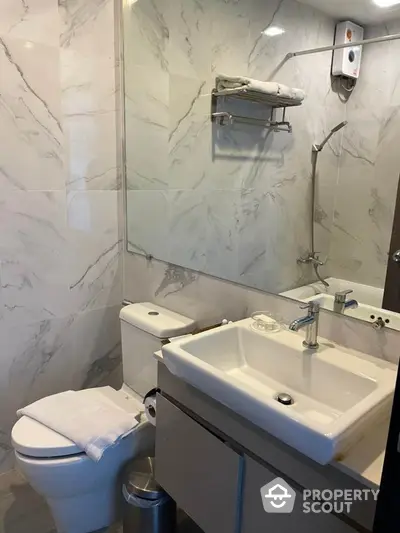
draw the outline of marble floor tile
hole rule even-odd
[[[19,473],[15,471],[0,475],[0,533],[25,533],[29,531],[32,533],[53,533],[54,529],[54,524],[45,502],[30,486]]]
[[[57,533],[54,523],[47,505],[43,498],[35,492],[18,471],[13,470],[0,476],[0,533]],[[178,522],[178,529],[177,533],[203,533],[185,514],[180,512]],[[124,533],[123,528],[121,524],[116,524],[108,528],[92,533]]]

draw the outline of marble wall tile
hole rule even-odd
[[[118,305],[122,300],[122,284],[120,260],[122,245],[119,235],[117,193],[112,191],[69,192],[66,200],[63,192],[6,192],[0,193],[0,218],[3,231],[0,239],[2,314],[4,319],[14,324],[30,323],[96,308]]]
[[[222,268],[228,278],[239,281],[239,251],[241,192],[234,190],[214,190],[212,191],[207,191],[204,199],[206,211],[207,232],[206,233],[207,243],[206,264],[204,270],[212,275],[219,276]]]
[[[2,316],[7,323],[20,324],[49,319],[67,314],[66,301],[67,288],[65,280],[66,273],[64,269],[67,245],[65,196],[64,192],[42,191],[17,191],[1,190],[0,195],[0,225],[2,229],[0,237],[1,284]]]
[[[57,48],[0,35],[0,70],[2,74],[0,80],[1,105],[0,112],[0,152],[1,156],[0,171],[0,189],[39,190],[57,190],[63,188],[63,143],[61,125],[60,89],[59,72],[59,53]]]
[[[120,330],[118,315],[122,298],[122,250],[123,228],[120,183],[116,145],[116,89],[119,63],[115,55],[114,0],[40,0],[21,2],[4,0],[0,7],[0,351],[0,473],[14,464],[10,434],[16,415],[16,409],[38,398],[68,389],[110,384],[118,388],[121,383],[121,361]]]
[[[211,87],[206,81],[182,76],[170,75],[169,96],[169,146],[168,187],[172,189],[197,189],[207,180],[207,175],[211,162],[211,126],[209,116]],[[193,164],[195,160],[199,164]]]
[[[16,419],[16,410],[44,396],[67,390],[78,390],[84,387],[98,386],[107,383],[111,375],[113,384],[117,386],[121,384],[120,372],[121,356],[119,317],[119,307],[108,308],[28,324],[22,328],[17,324],[12,327],[5,323],[0,323],[0,339],[1,353],[8,356],[1,361],[0,394],[0,446],[6,456],[10,447],[10,431]]]
[[[303,256],[309,245],[308,237],[309,219],[297,202],[293,203],[293,198],[304,198],[304,194],[295,194],[285,197],[284,186],[264,192],[257,189],[244,191],[241,198],[241,212],[239,216],[240,231],[238,256],[239,260],[239,281],[244,284],[271,292],[281,292],[283,288],[292,284],[298,286],[300,281],[313,278],[309,268],[297,264],[297,258]],[[283,218],[287,219],[285,225],[279,223]]]
[[[58,12],[58,0],[3,0],[1,8],[0,27],[0,34],[28,41],[58,47],[60,31],[60,22]]]
[[[50,340],[50,351],[55,347],[52,356],[48,358],[40,372],[35,375],[29,395],[28,402],[40,397],[56,393],[63,390],[78,390],[82,388],[101,386],[108,383],[108,378],[114,375],[113,385],[120,387],[122,383],[121,376],[116,380],[116,371],[121,372],[121,348],[119,314],[120,306],[104,308],[82,314],[72,315],[62,322],[64,330],[59,329],[59,336],[55,342]],[[16,380],[20,380],[20,375],[18,371],[10,374],[10,386],[14,375]],[[21,364],[20,356],[16,357],[17,364]],[[53,339],[50,332],[53,328],[49,327],[49,338]],[[43,343],[48,337],[43,336]],[[68,369],[65,361],[68,360]],[[57,322],[55,326],[57,331]]]
[[[262,32],[274,21],[276,14],[282,6],[282,0],[274,0],[263,5],[257,0],[230,2],[225,2],[221,0],[217,0],[211,9],[211,14],[213,18],[211,25],[212,29],[212,73],[222,72],[227,74],[239,71],[249,75],[254,75],[252,68],[252,62],[260,54],[260,43],[264,41]]]
[[[115,190],[119,187],[116,160],[116,144],[115,133],[116,129],[115,60],[113,56],[106,55],[90,57],[70,48],[61,49],[60,57],[64,140],[66,148],[66,182],[68,190]]]
[[[213,18],[215,2],[208,0],[177,0],[169,3],[165,11],[165,22],[168,29],[168,40],[166,48],[166,53],[168,64],[168,70],[170,74],[197,79],[208,79],[211,73]]]
[[[206,327],[217,323],[223,319],[238,320],[248,317],[253,312],[262,310],[268,312],[286,324],[302,315],[303,311],[299,309],[299,302],[253,289],[237,284],[156,260],[146,260],[143,256],[126,253],[124,257],[124,297],[132,301],[150,301],[195,319],[200,327]],[[369,324],[349,318],[345,318],[323,310],[320,317],[320,335],[342,345],[397,364],[399,359],[398,343],[399,339],[399,332],[387,328],[378,332]]]
[[[277,250],[268,246],[268,241],[270,237],[274,240],[269,223],[269,216],[270,212],[275,206],[274,198],[267,192],[249,189],[242,192],[240,200],[239,229],[239,247],[238,251],[239,263],[239,275],[241,280],[244,285],[248,285],[259,284],[259,288],[268,283],[269,279],[266,272],[266,266],[269,260],[272,260]]]
[[[162,72],[168,72],[168,65],[167,50],[170,30],[167,24],[165,14],[166,9],[171,3],[166,3],[161,0],[151,0],[153,1],[127,3],[124,10],[124,31],[125,57],[129,57],[132,64],[144,66]]]
[[[294,128],[292,136],[242,124],[223,128],[210,122],[210,96],[218,73],[251,75],[260,79],[268,79],[289,50],[331,43],[335,25],[333,20],[308,7],[289,0],[278,0],[266,3],[260,0],[226,2],[222,0],[178,0],[165,4],[158,2],[137,2],[125,7],[125,80],[127,148],[127,181],[129,189],[169,190],[170,205],[168,243],[157,232],[160,225],[154,224],[152,255],[171,262],[259,288],[279,287],[284,290],[294,286],[299,280],[306,282],[314,280],[309,268],[297,266],[296,258],[308,251],[310,244],[310,228],[309,213],[311,197],[311,145],[345,117],[345,106],[331,87],[330,62],[326,55],[313,61],[302,58],[283,64],[274,78],[289,85],[304,88],[309,94],[304,106],[287,111]],[[243,219],[247,234],[235,223],[234,209],[226,209],[227,220],[222,221],[223,205],[219,211],[215,202],[213,208],[219,227],[218,244],[212,240],[212,216],[207,219],[205,206],[213,191],[221,197],[237,198],[233,205],[239,210],[246,191],[254,191],[255,196],[271,199],[270,206],[265,206],[263,222]],[[334,189],[339,161],[338,150],[333,149],[324,159],[320,174],[319,212],[321,221],[319,250],[326,257],[334,210]],[[270,110],[260,106],[227,99],[218,107],[239,115],[270,119]],[[151,241],[149,229],[143,230],[139,225],[128,224],[129,241],[139,241],[145,232],[145,242]],[[262,32],[271,25],[282,26],[286,32],[272,39]],[[278,266],[280,260],[285,264],[284,272]],[[205,220],[193,220],[201,214]],[[127,211],[134,210],[127,201]],[[310,67],[316,75],[309,77]],[[188,204],[182,211],[181,202]],[[224,235],[227,243],[220,242]]]
[[[14,451],[10,445],[9,432],[4,430],[0,429],[0,472],[4,473],[9,471],[13,468],[14,464]]]
[[[382,109],[387,106],[390,102],[395,84],[396,72],[397,69],[393,69],[392,51],[397,49],[398,45],[393,42],[386,42],[364,47],[362,63],[362,72],[355,89],[347,105],[349,112],[353,111],[370,111],[366,118],[374,118],[379,121]],[[378,37],[392,33],[389,28],[388,24],[381,24],[379,25],[367,27],[365,33],[365,38],[371,38]],[[396,32],[396,26],[399,27],[399,22],[392,23],[394,32]]]
[[[243,220],[253,238],[240,237],[241,230],[226,220],[228,258],[233,233],[238,257],[236,261],[220,261],[221,269],[213,258],[213,241],[207,238],[207,220],[193,224],[193,210],[189,208],[193,232],[185,231],[176,240],[171,230],[170,240],[179,241],[177,253],[170,255],[175,243],[152,247],[153,256],[265,290],[278,287],[282,290],[313,280],[313,272],[306,266],[299,266],[295,260],[310,248],[311,146],[324,138],[337,123],[347,119],[348,126],[334,137],[319,156],[317,172],[316,249],[327,263],[322,274],[382,286],[384,281],[398,163],[391,143],[397,132],[396,92],[398,77],[389,57],[396,57],[397,43],[386,43],[365,49],[362,75],[346,104],[337,83],[331,84],[329,53],[293,59],[276,68],[288,51],[331,44],[335,21],[304,5],[287,0],[266,3],[259,0],[229,2],[204,0],[184,2],[178,0],[165,6],[158,2],[136,3],[128,7],[125,21],[127,68],[127,94],[136,95],[129,100],[128,131],[131,123],[128,164],[128,183],[131,188],[194,190],[203,198],[203,190],[252,191],[256,197],[275,199],[264,211],[263,223],[269,230],[268,238],[252,217]],[[207,117],[213,78],[219,72],[238,72],[262,79],[273,78],[305,90],[307,97],[303,107],[288,111],[294,130],[293,135],[277,134],[242,125],[230,128],[212,127]],[[396,31],[399,21],[393,21],[390,28],[382,25],[367,29],[367,37]],[[188,249],[193,245],[192,235],[202,234],[196,253],[182,254],[178,249],[186,239]],[[252,114],[252,107],[227,101],[224,105],[238,114]],[[262,32],[271,25],[281,26],[286,32],[273,39]],[[166,139],[165,110],[169,115],[168,172],[165,167]],[[141,113],[139,100],[144,106],[147,124],[140,124],[134,116]],[[173,191],[169,221],[182,217],[181,213],[174,214]],[[160,81],[156,86],[163,96],[154,95],[154,78]],[[376,185],[377,175],[391,176]],[[147,157],[156,149],[159,158]],[[138,139],[139,125],[145,141]],[[204,213],[204,208],[197,207],[197,213]]]
[[[132,301],[151,301],[167,308],[183,314],[196,320],[201,327],[210,325],[228,316],[233,320],[238,320],[244,316],[246,305],[243,296],[243,286],[217,279],[170,263],[166,263],[156,260],[148,260],[144,257],[137,254],[125,253],[124,258],[124,297]]]
[[[84,55],[91,56],[98,56],[113,57],[115,36],[114,27],[114,4],[113,0],[58,0],[61,23],[61,27],[60,44],[63,49],[70,49],[77,50]]]
[[[158,190],[127,190],[127,202],[132,208],[127,213],[127,229],[129,237],[127,245],[130,251],[141,253],[147,256],[152,256],[162,250],[165,255],[169,255],[169,230],[170,208],[168,195],[166,191]]]
[[[171,207],[170,211],[169,230],[169,254],[170,262],[178,265],[189,264],[193,269],[197,270],[204,271],[206,263],[208,226],[206,214],[207,212],[204,194],[199,191],[185,190],[175,190],[170,193],[170,203]]]
[[[120,186],[116,161],[115,124],[115,112],[95,113],[87,112],[66,114],[63,121],[64,127],[67,162],[68,167],[65,174],[66,178],[66,186],[68,191],[81,190],[117,190]]]
[[[65,138],[67,166],[65,179],[68,190],[116,190],[121,185],[117,167],[116,126],[116,69],[114,15],[114,2],[110,0],[61,0],[59,4],[61,24],[62,26],[60,40],[63,123]]]
[[[69,252],[66,259],[69,273],[67,278],[70,309],[75,312],[117,305],[122,301],[122,267],[120,259],[122,250],[118,224],[118,193],[114,191],[92,191],[88,192],[74,191],[67,194],[67,208],[68,242]]]
[[[336,277],[378,287],[384,287],[400,169],[400,161],[397,141],[400,130],[399,108],[396,102],[396,90],[399,71],[395,64],[400,44],[391,42],[367,47],[363,61],[361,75],[347,105],[348,126],[344,130],[334,217],[331,236],[329,270]],[[367,36],[383,35],[399,27],[400,21],[394,21],[391,28],[382,25],[368,29]]]
[[[342,149],[343,129],[329,140],[322,152],[318,153],[317,157],[316,174],[316,205],[314,215],[314,232],[315,246],[320,258],[325,264],[321,269],[321,273],[323,277],[335,276],[335,273],[330,271],[330,257],[329,255],[332,236],[332,227],[334,219],[334,213],[336,202],[336,195],[338,186],[340,158],[342,153]],[[314,134],[314,142],[321,143],[333,126],[346,119],[346,113],[340,112],[338,116],[330,117],[329,121],[323,120],[324,126]],[[329,179],[324,178],[329,175]]]
[[[125,81],[126,90],[125,101],[127,188],[140,190],[155,189],[168,189],[168,143],[169,121],[169,76],[163,71],[158,71],[154,68],[131,64],[132,59],[128,51],[126,63],[126,69],[127,77]]]
[[[133,116],[140,111],[137,101],[143,102],[148,123],[154,121],[161,100],[169,115],[168,172],[163,172],[165,153],[165,130],[162,137],[155,134],[159,125],[149,124],[145,139],[153,138],[159,159],[140,157],[155,152],[136,141],[140,153],[135,155],[134,142],[129,148],[128,187],[154,190],[153,217],[157,213],[155,197],[169,198],[169,243],[164,243],[165,230],[153,222],[154,237],[140,226],[127,228],[135,233],[134,240],[159,243],[160,254],[150,253],[166,260],[167,264],[143,258],[125,258],[125,296],[138,300],[149,299],[205,320],[207,314],[219,317],[235,303],[235,317],[264,302],[294,318],[299,312],[294,305],[255,291],[245,291],[242,287],[205,276],[199,270],[264,290],[276,291],[312,281],[314,273],[306,266],[298,266],[296,259],[307,252],[310,246],[311,150],[313,143],[321,142],[334,126],[345,119],[349,121],[348,127],[332,138],[318,158],[317,179],[316,248],[322,259],[329,259],[323,271],[324,275],[355,276],[376,284],[384,266],[385,233],[390,224],[394,177],[387,180],[393,185],[376,185],[377,176],[397,168],[392,142],[396,137],[396,100],[397,76],[386,53],[391,46],[368,47],[364,52],[363,75],[347,104],[337,83],[330,83],[330,53],[294,59],[279,66],[279,61],[290,51],[331,44],[336,21],[308,7],[289,0],[266,1],[178,0],[167,5],[159,2],[135,3],[127,8],[125,54],[129,54],[127,93],[136,94],[136,102],[129,100],[129,113]],[[267,133],[243,125],[226,128],[211,126],[207,118],[209,99],[215,76],[219,72],[249,75],[261,79],[275,79],[307,91],[307,98],[302,107],[287,111],[294,129],[293,136]],[[375,333],[346,321],[357,332],[350,342],[359,345],[362,334],[369,339],[374,354],[386,357],[393,348],[390,331],[382,337],[372,337]],[[238,114],[261,114],[246,105],[227,101],[224,105]],[[262,32],[273,24],[284,28],[285,33],[273,39]],[[163,99],[156,95],[150,81],[158,72]],[[368,28],[367,36],[395,31],[394,21],[390,28]],[[344,329],[334,325],[332,334],[346,343]],[[374,266],[369,275],[362,255],[373,257]],[[139,73],[147,70],[136,88],[133,82]],[[323,324],[330,335],[332,320]],[[134,279],[144,279],[139,289],[134,284]],[[176,263],[193,269],[179,268]],[[141,176],[134,176],[139,167]],[[168,95],[165,89],[169,79]]]

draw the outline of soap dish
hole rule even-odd
[[[271,316],[267,313],[262,311],[258,311],[251,314],[251,318],[253,319],[253,323],[251,324],[251,328],[256,331],[266,333],[270,333],[280,331],[281,325]]]

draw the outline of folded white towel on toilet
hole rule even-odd
[[[135,413],[129,413],[92,389],[88,391],[68,391],[41,399],[17,411],[19,417],[26,416],[31,418],[72,441],[93,460],[99,461],[106,450],[117,443],[121,439],[129,434],[138,423]]]

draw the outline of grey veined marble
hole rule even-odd
[[[400,43],[396,41],[368,47],[365,52],[360,79],[347,105],[349,125],[346,129],[343,138],[343,149],[340,165],[330,249],[330,267],[337,277],[377,287],[384,287],[400,169],[400,153],[398,147],[400,128],[399,66],[397,60],[400,49]],[[372,36],[396,33],[400,30],[400,20],[388,24],[369,28],[366,36]]]
[[[290,0],[259,1],[177,0],[168,3],[156,1],[134,2],[125,8],[125,79],[128,242],[131,251],[268,291],[281,291],[312,280],[312,274],[308,268],[298,266],[295,260],[309,249],[310,167],[310,150],[316,137],[322,137],[331,125],[345,117],[345,106],[330,87],[330,63],[325,56],[290,61],[278,74],[279,81],[304,89],[308,96],[304,106],[287,111],[294,128],[293,135],[272,132],[262,128],[244,125],[222,128],[210,123],[210,96],[216,74],[221,73],[247,75],[268,80],[279,61],[290,49],[331,44],[335,25],[334,21],[314,10]],[[327,150],[321,163],[320,178],[323,183],[318,197],[322,239],[321,252],[327,254],[334,209],[334,191],[339,165],[339,151],[333,146]],[[269,118],[269,109],[231,101],[225,104],[238,114]],[[262,32],[270,26],[280,26],[286,31],[282,36],[271,38]]]
[[[311,150],[313,143],[322,141],[333,126],[346,119],[349,124],[326,145],[318,160],[315,230],[316,249],[327,262],[321,274],[379,287],[384,285],[400,164],[396,142],[400,129],[400,102],[398,56],[400,45],[398,41],[365,47],[360,78],[353,92],[348,94],[330,77],[331,53],[294,58],[277,68],[287,52],[332,44],[336,21],[315,10],[291,0],[235,0],[177,0],[167,3],[155,0],[135,2],[125,8],[125,76],[128,245],[130,251],[260,289],[277,293],[315,280],[313,271],[295,261],[310,250]],[[293,134],[277,133],[259,127],[240,124],[229,127],[213,126],[210,121],[210,94],[218,73],[250,76],[262,80],[273,79],[304,90],[307,98],[301,107],[289,109],[287,113],[293,127]],[[268,111],[264,107],[227,100],[223,105],[237,114],[268,118]],[[399,32],[400,20],[365,29],[370,37]],[[279,26],[285,33],[271,37],[264,30]]]
[[[0,383],[0,473],[11,468],[13,461],[10,433],[19,407],[48,394],[109,383],[119,387],[121,380],[121,350],[118,314],[122,296],[122,228],[119,211],[120,199],[116,142],[116,82],[118,63],[115,59],[114,4],[113,0],[3,0],[0,6]]]

